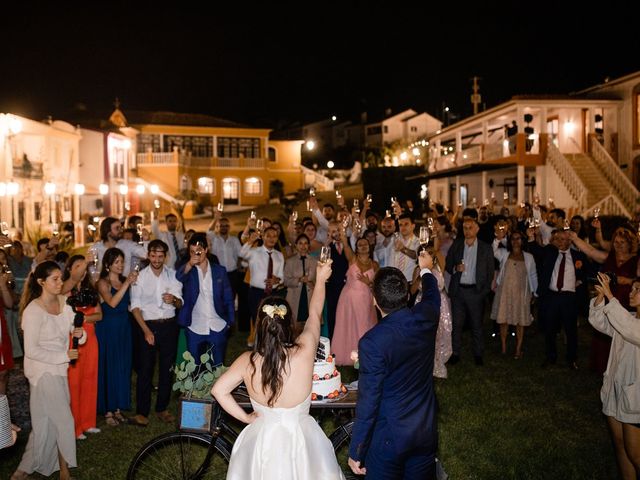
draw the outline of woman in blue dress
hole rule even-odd
[[[130,295],[129,288],[135,281],[138,275],[137,271],[132,271],[127,278],[122,275],[124,268],[124,254],[119,248],[109,248],[104,255],[99,279],[96,284],[102,300],[103,320],[97,323],[95,328],[99,346],[98,385],[98,401],[97,412],[105,414],[106,423],[112,427],[126,421],[120,410],[130,410],[132,354],[131,324],[129,320],[128,311]]]

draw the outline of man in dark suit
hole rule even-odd
[[[337,305],[340,295],[345,284],[347,271],[349,267],[349,263],[344,250],[344,246],[340,240],[339,225],[337,222],[330,222],[328,228],[328,235],[327,242],[330,247],[332,264],[332,273],[326,285],[327,318],[329,338],[332,338],[335,326]]]
[[[223,364],[226,348],[228,331],[235,321],[234,300],[232,291],[225,268],[213,262],[208,255],[208,245],[205,233],[195,233],[188,242],[189,254],[189,260],[178,268],[176,272],[176,277],[183,285],[183,305],[178,314],[178,326],[185,328],[187,347],[198,363],[201,354],[207,351],[209,347],[213,347],[212,353],[214,365]]]
[[[490,292],[495,270],[493,251],[491,246],[477,238],[479,227],[478,223],[472,218],[466,218],[463,224],[463,238],[456,239],[449,250],[446,259],[446,269],[451,275],[449,293],[452,303],[452,355],[449,360],[448,364],[456,364],[460,358],[463,328],[465,319],[469,319],[472,331],[473,354],[476,365],[483,366],[483,354],[484,348],[482,324],[483,320],[485,298]]]
[[[566,361],[569,367],[577,371],[577,328],[578,300],[576,296],[576,288],[582,283],[586,283],[588,263],[585,255],[581,252],[570,248],[571,244],[570,231],[557,229],[552,232],[550,244],[542,248],[535,242],[533,232],[529,229],[528,234],[530,250],[539,260],[540,264],[538,294],[540,307],[538,312],[540,325],[545,335],[545,351],[546,359],[542,367],[557,363],[556,335],[563,327],[567,337]]]
[[[373,291],[375,304],[382,314],[382,320],[359,340],[359,396],[349,452],[349,465],[355,474],[367,474],[367,479],[435,479],[435,454],[437,447],[436,402],[432,375],[435,347],[435,337],[439,319],[440,297],[435,277],[431,273],[433,259],[425,252],[417,258],[421,269],[423,295],[421,301],[411,308],[406,307],[409,289],[406,279],[401,271],[393,267],[383,267],[375,274]]]

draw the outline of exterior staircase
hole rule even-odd
[[[640,198],[640,193],[603,147],[594,137],[590,139],[590,153],[564,154],[564,156],[579,179],[586,189],[586,197],[584,203],[583,216],[590,216],[592,208],[599,207],[603,214],[621,215],[631,217]]]

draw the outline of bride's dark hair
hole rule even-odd
[[[279,397],[283,387],[283,380],[282,376],[288,363],[288,350],[299,345],[296,343],[297,331],[292,321],[291,308],[286,300],[280,297],[270,296],[263,299],[258,308],[256,327],[256,336],[253,351],[250,356],[250,363],[253,369],[253,375],[256,371],[255,359],[258,355],[262,356],[262,363],[261,372],[263,393],[269,394],[268,404],[271,408]]]

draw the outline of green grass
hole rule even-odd
[[[528,330],[524,345],[525,355],[521,361],[499,354],[499,341],[488,338],[484,367],[475,367],[470,353],[469,332],[465,332],[462,361],[449,369],[449,379],[435,381],[439,404],[439,458],[451,479],[617,479],[615,460],[599,398],[601,378],[587,370],[586,363],[591,337],[591,328],[582,321],[579,350],[581,370],[571,371],[561,364],[545,371],[539,367],[543,359],[544,339],[536,330],[535,324]],[[78,443],[78,468],[73,472],[77,479],[124,479],[129,463],[138,449],[151,438],[174,429],[152,417],[149,426],[145,428],[123,425],[113,428],[106,426],[101,418],[97,424],[104,431]],[[19,462],[26,443],[24,433],[14,447],[0,451],[0,478],[8,478]],[[228,358],[233,359],[242,351],[245,340],[244,334],[235,333],[229,343]],[[341,368],[346,384],[357,377],[357,372],[350,368]],[[333,427],[332,418],[322,423],[328,433]],[[563,359],[564,347],[559,337],[559,356]],[[339,453],[340,460],[345,461],[345,451]],[[175,398],[170,408],[176,412]]]

